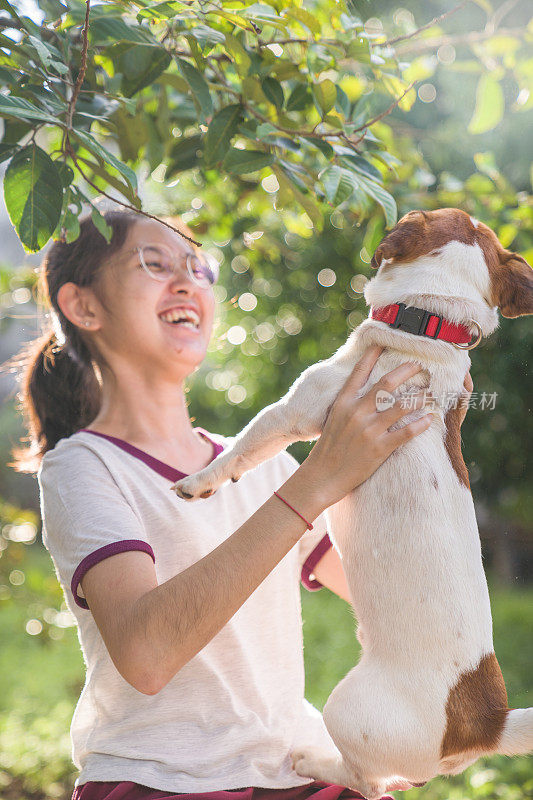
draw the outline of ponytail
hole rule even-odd
[[[87,356],[87,347],[82,343],[82,354],[78,355],[70,342],[61,348],[58,344],[55,332],[51,331],[31,343],[21,354],[17,363],[23,377],[23,382],[18,396],[19,402],[17,408],[25,418],[25,425],[29,433],[30,447],[26,449],[15,447],[13,453],[15,461],[8,464],[18,472],[37,472],[42,457],[47,450],[52,449],[61,438],[67,437],[89,424],[96,416],[100,407],[100,386],[93,366]]]

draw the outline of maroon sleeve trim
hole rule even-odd
[[[328,533],[325,535],[311,552],[307,558],[301,570],[301,581],[305,588],[311,591],[316,591],[324,587],[318,580],[310,578],[315,567],[330,547],[332,547],[332,543],[329,537]]]
[[[89,609],[86,599],[78,595],[78,587],[82,579],[88,570],[101,561],[113,555],[124,552],[137,550],[145,552],[150,555],[155,564],[155,558],[152,547],[146,542],[142,540],[121,540],[123,541],[114,542],[104,546],[91,553],[82,560],[76,569],[72,578],[71,585],[71,590],[75,601],[78,606],[85,609]]]

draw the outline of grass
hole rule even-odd
[[[9,587],[10,596],[0,587],[0,671],[3,686],[0,695],[0,800],[69,800],[76,774],[70,759],[69,724],[84,681],[84,666],[75,628],[61,628],[51,622],[51,606],[59,609],[61,600],[51,562],[46,552],[36,545],[27,548],[21,545],[21,565],[25,574],[24,586]],[[355,638],[352,612],[348,605],[324,588],[316,593],[302,592],[307,685],[306,696],[318,708],[322,708],[332,688],[357,661],[359,648]],[[504,674],[512,708],[533,705],[533,640],[531,633],[533,618],[533,589],[505,589],[492,590],[496,651]],[[533,796],[533,758],[525,757],[512,759],[498,758],[481,760],[461,776],[451,779],[436,779],[423,789],[395,795],[400,800],[477,800],[481,798],[520,800]],[[29,619],[42,621],[42,631],[37,635],[28,635],[26,626]],[[16,559],[18,550],[13,544],[11,558]]]

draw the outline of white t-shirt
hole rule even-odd
[[[308,588],[321,588],[306,577],[328,546],[325,515],[316,518],[313,531],[307,531],[221,630],[158,694],[148,696],[136,690],[119,674],[110,657],[78,583],[92,565],[116,553],[138,549],[152,556],[159,584],[165,582],[208,554],[243,524],[300,465],[286,450],[243,475],[237,483],[228,482],[210,497],[190,503],[177,497],[169,487],[184,474],[120,440],[83,430],[58,442],[44,457],[38,473],[43,525],[43,542],[50,553],[69,608],[76,617],[81,648],[87,669],[86,681],[73,716],[71,730],[73,762],[80,771],[75,786],[91,781],[132,781],[156,789],[178,793],[192,793],[249,787],[286,788],[310,783],[292,770],[289,754],[295,745],[305,743],[334,747],[319,712],[304,699],[304,662],[299,581],[302,576]],[[196,429],[214,445],[214,456],[232,440]]]

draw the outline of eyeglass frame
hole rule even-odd
[[[151,279],[162,282],[169,278],[158,278],[152,274],[146,265],[143,255],[143,248],[150,247],[164,248],[170,254],[173,266],[179,264],[178,258],[170,247],[163,243],[145,242],[128,251],[128,255],[134,253],[138,254],[141,266]],[[199,283],[194,274],[190,266],[190,261],[191,257],[197,257],[201,261],[200,256],[192,249],[187,249],[185,260],[187,274],[194,283],[201,288],[208,288],[213,286],[218,282],[220,264],[216,258],[209,253],[202,254],[202,256],[212,260],[216,265],[216,278],[214,282],[205,284]],[[173,269],[173,275],[177,275],[177,270]]]

